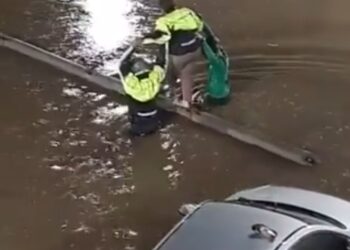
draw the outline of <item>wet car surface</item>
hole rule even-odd
[[[183,249],[251,249],[256,250],[269,249],[273,250],[278,249],[341,249],[345,250],[349,248],[350,232],[349,214],[350,202],[334,197],[310,191],[286,187],[265,186],[239,192],[227,198],[223,201],[206,201],[196,205],[187,204],[182,207],[190,206],[185,216],[154,249],[168,250]],[[319,243],[318,238],[322,238]],[[317,204],[325,204],[320,206]]]

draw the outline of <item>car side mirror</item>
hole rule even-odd
[[[251,228],[253,232],[261,238],[265,238],[272,242],[273,241],[274,241],[277,236],[277,232],[274,230],[263,224],[253,224]]]
[[[198,206],[199,205],[193,204],[184,204],[178,209],[178,213],[182,216],[185,216],[193,212]]]

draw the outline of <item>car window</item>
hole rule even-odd
[[[250,206],[254,206],[270,210],[290,216],[300,220],[308,224],[312,224],[329,225],[338,227],[346,230],[346,226],[336,220],[325,215],[316,213],[317,212],[312,211],[302,208],[286,204],[277,203],[273,202],[261,201],[245,201],[244,199],[240,199],[239,202],[244,204],[248,204]]]
[[[292,246],[289,250],[336,250],[334,249],[341,250],[350,250],[349,243],[349,238],[348,238],[344,235],[339,234],[332,232],[327,231],[323,231],[321,232],[313,233],[303,237],[297,243]]]

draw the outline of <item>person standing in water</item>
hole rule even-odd
[[[156,20],[154,32],[146,36],[143,43],[153,43],[164,44],[169,42],[170,64],[171,73],[175,75],[172,80],[181,79],[182,99],[180,105],[186,108],[191,108],[193,103],[192,98],[192,91],[194,83],[193,75],[195,68],[195,61],[203,57],[202,50],[202,38],[201,34],[205,28],[205,26],[200,16],[194,11],[189,8],[183,7],[177,7],[173,0],[159,0],[159,4],[164,13],[165,14]]]

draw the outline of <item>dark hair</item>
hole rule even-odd
[[[174,10],[175,10],[176,5],[174,1],[175,0],[159,0],[159,4],[160,8],[164,10],[164,12],[168,13]]]
[[[131,71],[135,74],[137,75],[138,74],[147,72],[151,70],[152,66],[146,60],[141,57],[134,57],[131,61]]]

